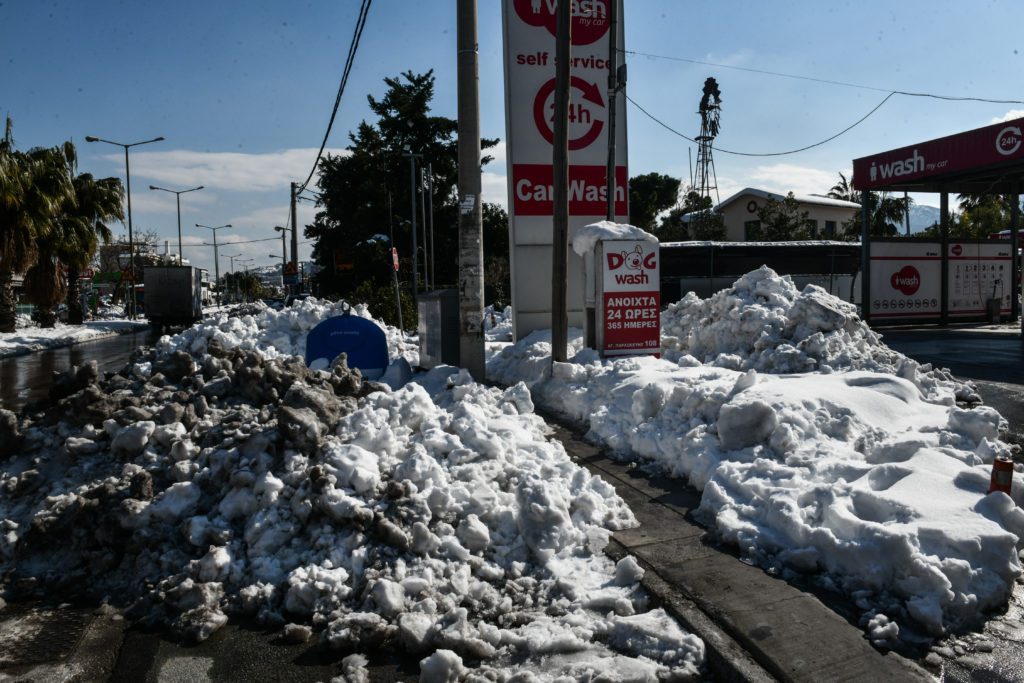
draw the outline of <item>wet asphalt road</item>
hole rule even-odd
[[[1008,440],[1024,447],[1024,338],[1019,334],[996,333],[979,330],[951,330],[932,327],[881,331],[885,343],[892,348],[918,361],[949,369],[957,378],[973,381],[985,404],[995,407],[1009,423]]]
[[[45,350],[29,354],[0,359],[0,407],[17,412],[28,403],[46,398],[52,380],[53,372],[64,372],[74,365],[80,365],[96,359],[101,373],[120,370],[127,361],[134,350],[140,346],[154,344],[160,336],[149,329],[142,331],[105,338],[65,347]]]

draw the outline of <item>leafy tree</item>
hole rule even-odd
[[[223,292],[225,296],[228,293],[236,293],[246,301],[254,301],[265,296],[266,290],[261,279],[255,272],[238,271],[222,275],[223,285]]]
[[[961,194],[958,198],[958,206],[960,210],[960,218],[956,225],[950,224],[950,237],[986,239],[990,234],[1009,228],[1011,224],[1013,203],[1018,198],[1014,195],[978,194]]]
[[[789,241],[807,239],[814,237],[808,226],[808,211],[802,210],[793,193],[789,192],[781,201],[770,198],[757,212],[759,224],[749,235],[752,240],[775,241]]]
[[[485,273],[485,303],[490,304],[494,303],[509,304],[511,295],[509,245],[509,232],[508,213],[498,204],[484,203],[482,209]]]
[[[363,121],[350,136],[346,154],[325,156],[320,165],[318,212],[313,223],[305,227],[305,235],[314,241],[313,258],[322,268],[316,280],[323,295],[340,295],[351,299],[359,286],[367,281],[377,288],[392,287],[390,244],[374,236],[383,235],[393,240],[401,259],[400,279],[410,282],[413,250],[410,211],[410,153],[421,155],[416,167],[431,166],[428,190],[433,208],[435,275],[438,286],[455,286],[458,266],[457,121],[431,114],[430,105],[433,98],[435,79],[431,70],[421,75],[408,71],[397,77],[384,79],[387,90],[381,100],[368,95],[369,106],[377,121]],[[418,181],[416,191],[418,240],[422,246],[423,235]],[[374,310],[373,314],[397,325],[393,304],[390,309]],[[495,145],[497,140],[485,139],[480,142],[485,149]],[[415,324],[415,319],[403,318],[407,327]],[[421,279],[424,260],[419,258]]]
[[[710,197],[703,196],[690,187],[683,195],[682,204],[670,210],[660,221],[655,233],[661,242],[693,240],[725,240],[724,216],[712,210],[714,204]]]
[[[677,204],[681,180],[657,173],[649,173],[633,177],[629,181],[629,218],[630,224],[651,232],[655,232],[657,215]]]

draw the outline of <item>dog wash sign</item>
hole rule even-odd
[[[598,281],[602,287],[599,298],[600,304],[597,344],[604,355],[660,354],[660,305],[659,246],[657,242],[625,240],[609,240],[601,243],[597,257],[601,265],[602,274]]]

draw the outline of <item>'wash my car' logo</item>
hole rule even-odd
[[[906,265],[891,276],[891,284],[893,288],[898,290],[908,296],[913,295],[919,289],[921,281],[919,273],[913,266]]]
[[[571,41],[573,45],[590,45],[606,34],[610,25],[607,3],[612,0],[569,0],[571,4]],[[556,0],[513,0],[516,12],[522,21],[532,26],[545,27],[553,37],[556,33],[556,14],[557,4]]]

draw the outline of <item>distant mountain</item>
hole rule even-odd
[[[940,208],[931,206],[918,204],[912,204],[910,211],[910,228],[912,234],[920,232],[928,228],[940,220]]]

